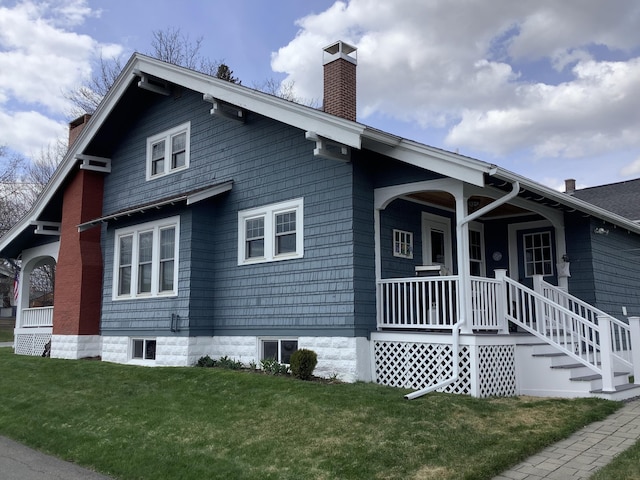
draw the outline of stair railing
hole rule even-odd
[[[613,378],[613,367],[610,331],[602,332],[598,322],[593,322],[535,291],[505,276],[503,280],[505,287],[505,315],[508,320],[546,342],[596,373],[602,375],[603,391],[614,391]],[[602,325],[608,324],[607,319],[603,318]]]
[[[590,322],[601,325],[603,321],[608,323],[611,346],[613,359],[617,367],[633,368],[633,360],[631,334],[631,330],[630,325],[608,314],[573,296],[556,286],[550,284],[543,280],[539,274],[534,277],[534,290],[549,299],[579,315]]]

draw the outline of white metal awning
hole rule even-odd
[[[221,183],[194,190],[188,192],[130,208],[88,221],[78,225],[78,231],[82,232],[101,224],[124,217],[128,217],[137,214],[154,209],[159,209],[165,206],[178,204],[184,202],[188,205],[219,195],[232,189],[233,180],[229,180]]]

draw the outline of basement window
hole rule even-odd
[[[291,356],[294,352],[298,350],[298,341],[294,339],[264,339],[261,343],[261,360],[266,360],[268,359],[275,360],[282,364],[289,364]]]
[[[135,360],[156,360],[156,340],[146,339],[132,339],[132,358]]]

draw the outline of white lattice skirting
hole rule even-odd
[[[45,346],[51,339],[51,334],[41,333],[43,334],[17,334],[15,338],[15,353],[21,355],[40,356],[43,354]]]
[[[402,339],[386,338],[372,338],[373,348],[375,381],[380,384],[416,390],[435,385],[453,376],[453,349],[450,343],[418,341],[414,341],[405,334]],[[511,396],[516,394],[515,361],[515,345],[479,345],[472,343],[460,346],[458,359],[459,375],[458,380],[438,391],[483,397],[494,396]]]

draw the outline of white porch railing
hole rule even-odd
[[[49,327],[53,326],[53,305],[48,307],[26,308],[21,311],[20,327]]]
[[[455,276],[437,277],[398,278],[381,280],[377,282],[378,311],[378,328],[409,329],[437,329],[450,330],[457,321],[457,314],[459,310],[458,287],[459,278]],[[499,280],[480,277],[471,277],[471,306],[472,312],[471,329],[476,330],[505,330],[505,325],[501,284]]]
[[[472,330],[499,330],[504,331],[506,326],[505,324],[502,293],[501,282],[500,280],[481,277],[471,277],[471,286]]]
[[[633,363],[631,345],[631,332],[630,325],[617,319],[574,297],[559,288],[544,281],[542,278],[534,277],[534,290],[540,292],[546,298],[550,299],[555,303],[577,314],[589,322],[598,325],[600,319],[607,316],[612,343],[611,348],[613,354],[618,362],[627,367],[632,367]]]
[[[457,292],[458,276],[442,276],[440,277],[422,277],[385,279],[377,282],[377,323],[379,328],[410,329],[451,329],[456,322],[458,308],[458,297]]]

